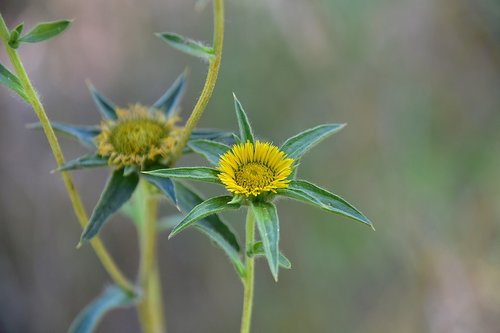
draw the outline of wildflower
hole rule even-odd
[[[292,167],[293,159],[286,157],[285,153],[281,151],[275,146],[269,143],[263,143],[257,140],[255,145],[250,142],[234,145],[232,149],[221,156],[218,169],[220,173],[218,176],[220,180],[230,192],[247,196],[257,196],[262,193],[271,192],[276,193],[276,189],[286,188],[290,180],[286,179],[292,173]]]
[[[71,136],[84,145],[94,150],[94,153],[88,154],[67,162],[57,170],[61,171],[110,166],[113,170],[97,203],[87,225],[82,234],[81,241],[91,240],[100,230],[106,221],[125,204],[132,196],[141,178],[154,185],[168,197],[175,204],[188,210],[195,205],[191,202],[178,204],[173,182],[169,179],[159,179],[139,174],[140,170],[151,170],[168,167],[179,136],[182,130],[177,124],[179,120],[178,111],[178,105],[185,89],[185,77],[183,73],[151,108],[135,103],[127,108],[119,108],[100,93],[91,85],[89,86],[91,94],[103,118],[100,126],[77,126],[55,122],[51,126],[57,131]],[[217,130],[201,129],[196,129],[192,134],[190,139],[225,140],[229,137],[229,133]],[[226,227],[219,219],[212,219],[212,224],[205,226],[210,232],[214,227],[224,231]],[[196,202],[200,199],[192,193],[189,188],[183,187],[178,190]],[[230,239],[228,243],[235,244],[234,240]],[[225,235],[219,238],[226,241]]]
[[[181,132],[181,128],[175,126],[179,119],[176,115],[168,118],[159,110],[154,109],[150,110],[142,105],[136,104],[126,109],[116,108],[117,120],[107,119],[102,121],[101,128],[101,132],[95,139],[97,147],[97,155],[108,158],[108,164],[118,168],[133,165],[139,166],[142,170],[148,164],[156,163],[167,166],[174,149],[178,138]]]
[[[214,197],[204,201],[192,209],[172,230],[170,237],[174,236],[200,219],[230,209],[238,209],[248,205],[248,215],[256,220],[261,240],[247,246],[247,256],[266,255],[273,277],[277,279],[279,266],[289,267],[289,261],[279,252],[279,221],[274,201],[278,197],[284,197],[306,203],[327,211],[344,216],[372,227],[372,222],[357,209],[339,196],[305,180],[296,179],[297,168],[300,160],[304,154],[321,141],[343,128],[345,124],[324,124],[304,131],[288,139],[279,147],[255,139],[249,120],[240,103],[235,96],[235,108],[240,131],[237,144],[230,147],[222,143],[204,140],[193,140],[188,144],[191,149],[207,158],[217,168],[195,167],[160,169],[142,172],[154,178],[183,179],[205,181],[223,185],[232,195]],[[245,277],[245,271],[241,271],[241,277]]]

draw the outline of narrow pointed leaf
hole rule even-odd
[[[255,242],[249,254],[248,252],[247,254],[249,257],[258,256],[265,256],[264,246],[262,241],[259,241]],[[291,269],[291,263],[287,257],[282,253],[280,251],[279,258],[279,266],[286,269]]]
[[[135,304],[137,297],[128,294],[120,288],[116,286],[112,286],[107,288],[106,288],[102,294],[90,304],[82,310],[72,323],[68,331],[70,333],[89,333],[93,332],[104,315],[110,311],[115,309],[129,307]]]
[[[172,231],[169,236],[170,238],[176,235],[188,227],[195,222],[208,216],[230,209],[236,209],[241,206],[238,204],[231,204],[227,203],[233,198],[230,196],[219,196],[206,200],[194,207],[176,227]]]
[[[37,25],[30,31],[26,34],[17,39],[19,42],[23,42],[34,43],[44,41],[51,38],[55,37],[63,32],[69,27],[73,20],[58,20],[60,21],[47,22],[41,23]]]
[[[13,29],[11,33],[8,41],[8,45],[12,48],[17,49],[19,46],[20,45],[19,38],[22,32],[24,27],[24,23],[21,23]]]
[[[160,37],[164,41],[174,48],[184,53],[207,60],[211,60],[215,57],[215,53],[212,47],[206,46],[201,43],[201,42],[190,39],[175,33],[165,32],[163,33],[157,33],[156,36]]]
[[[151,175],[151,176],[167,178],[180,179],[184,179],[202,181],[210,182],[215,183],[221,183],[218,177],[219,171],[215,169],[203,167],[181,167],[179,168],[173,168],[161,169],[149,171],[143,171],[143,174]]]
[[[256,202],[251,204],[251,208],[255,218],[261,239],[262,239],[265,254],[272,274],[275,280],[278,281],[279,259],[279,221],[276,208],[272,203],[264,202]]]
[[[24,100],[28,103],[28,99],[24,90],[21,83],[18,78],[5,67],[1,64],[0,65],[0,84],[4,85],[8,88],[12,90],[16,93]]]
[[[57,171],[65,171],[81,169],[85,168],[89,168],[104,167],[108,165],[108,159],[100,156],[92,155],[87,155],[68,161],[63,165],[58,168]]]
[[[369,219],[353,206],[341,197],[304,180],[292,180],[289,184],[288,188],[278,190],[278,194],[303,202],[313,205],[320,208],[352,219],[370,226],[373,228],[373,224]]]
[[[173,202],[176,207],[177,205],[177,200],[173,181],[169,178],[158,177],[150,176],[152,175],[143,174],[143,177],[149,182],[153,184],[158,188]]]
[[[191,134],[190,136],[190,140],[204,139],[209,140],[213,140],[222,138],[226,138],[228,139],[232,138],[234,134],[232,132],[215,129],[199,128],[195,128]]]
[[[213,141],[207,140],[193,140],[188,142],[188,146],[195,152],[204,156],[208,161],[214,165],[218,165],[219,163],[220,156],[227,152],[231,148],[227,146],[227,145]]]
[[[124,203],[130,199],[138,183],[139,179],[138,174],[134,173],[128,176],[123,176],[123,170],[119,169],[114,171],[109,179],[101,196],[89,220],[88,224],[82,233],[81,240],[87,241],[93,238],[100,230],[104,224],[117,210],[121,208]]]
[[[116,105],[111,101],[103,95],[89,82],[87,82],[88,88],[95,103],[99,111],[104,118],[113,120],[117,120],[116,109]]]
[[[96,148],[94,141],[95,137],[100,134],[101,130],[99,126],[78,126],[57,122],[51,122],[52,128],[57,132],[65,134],[79,141],[83,145],[89,148]],[[33,129],[42,129],[41,123],[34,123],[29,125],[26,127]]]
[[[300,159],[303,155],[313,147],[329,136],[335,133],[345,127],[345,124],[324,124],[304,131],[290,138],[282,145],[280,149],[288,155],[288,157],[292,158],[296,160]]]
[[[234,232],[227,226],[217,214],[213,214],[206,217],[191,225],[196,229],[204,233],[227,254],[239,275],[243,276],[245,268],[242,262],[239,254],[240,250],[240,246]],[[176,195],[178,202],[178,207],[181,212],[188,213],[195,207],[204,201],[200,195],[185,185],[179,182],[175,182]]]
[[[184,154],[186,154],[194,151],[188,146],[191,141],[201,140],[199,139],[214,141],[228,146],[232,146],[237,142],[235,133],[213,129],[195,129],[191,135],[188,141],[188,145],[186,145],[183,151]]]
[[[162,110],[167,117],[173,114],[173,113],[177,108],[184,93],[186,86],[186,74],[184,73],[179,76],[164,94],[153,104],[153,108],[156,109]]]
[[[233,93],[234,100],[234,104],[238,122],[240,133],[240,139],[242,143],[247,143],[245,142],[249,141],[254,144],[254,137],[252,128],[248,118],[241,104],[235,95]]]

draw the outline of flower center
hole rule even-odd
[[[120,122],[110,133],[109,141],[118,154],[146,154],[150,151],[152,147],[160,147],[164,138],[168,136],[168,130],[161,124],[151,119],[141,119],[131,119]]]
[[[252,190],[258,188],[263,188],[268,185],[274,180],[275,176],[274,172],[270,168],[263,164],[254,162],[250,162],[240,167],[235,173],[235,180],[238,185],[247,189]]]

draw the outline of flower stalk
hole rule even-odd
[[[140,239],[141,253],[139,277],[139,284],[143,293],[141,301],[138,305],[138,309],[143,333],[161,333],[165,332],[165,323],[163,311],[163,306],[161,298],[161,288],[159,280],[159,272],[157,262],[156,250],[157,246],[157,221],[158,199],[155,195],[153,186],[144,180],[139,181],[143,192],[143,203],[145,207],[145,214],[143,222],[140,229]]]
[[[255,235],[255,219],[252,210],[249,208],[247,212],[246,223],[245,262],[246,270],[243,279],[244,292],[243,307],[240,333],[249,333],[250,331],[253,304],[254,284],[254,255],[250,256],[247,254],[253,247]]]
[[[39,120],[50,146],[58,167],[64,165],[65,159],[56,136],[48,118],[44,108],[29,78],[18,53],[14,48],[10,47],[8,42],[10,35],[9,31],[1,14],[0,15],[0,38],[17,76],[21,83],[29,103],[32,107]],[[115,283],[130,294],[134,294],[135,290],[132,283],[128,280],[118,267],[99,238],[96,238],[90,242],[92,246],[103,266]],[[84,227],[88,224],[88,218],[80,197],[75,187],[71,177],[67,172],[60,172],[69,196],[75,214],[81,226]]]

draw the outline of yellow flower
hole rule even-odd
[[[108,158],[108,164],[114,166],[121,167],[136,165],[143,169],[145,164],[159,162],[163,164],[168,163],[171,154],[177,142],[181,129],[175,126],[179,117],[174,117],[166,118],[164,114],[158,110],[150,110],[142,105],[136,104],[126,109],[118,108],[116,110],[117,120],[104,120],[101,125],[101,133],[96,137],[97,153],[101,156]]]
[[[254,144],[250,142],[234,145],[231,150],[222,155],[220,159],[218,168],[220,172],[218,176],[221,181],[230,192],[241,195],[250,196],[257,196],[262,193],[271,192],[275,193],[277,189],[288,187],[289,180],[287,178],[291,173],[294,160],[286,157],[285,153],[279,150],[278,147],[266,142],[261,142],[257,140]]]

